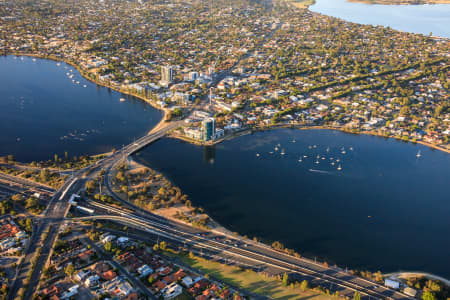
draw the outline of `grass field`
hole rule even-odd
[[[245,271],[235,267],[225,265],[212,261],[196,257],[192,258],[171,253],[168,253],[169,256],[175,256],[181,259],[186,264],[214,277],[223,282],[246,290],[255,293],[267,296],[276,299],[305,299],[323,300],[336,299],[313,291],[308,290],[304,292],[297,286],[295,288],[283,286],[282,282],[275,278],[269,278],[261,274],[249,270]]]
[[[298,8],[306,8],[315,3],[315,0],[288,0],[286,1],[292,4]]]

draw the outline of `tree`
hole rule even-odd
[[[106,244],[105,242],[104,249],[109,252],[109,250],[110,252],[112,248],[112,244],[109,240]]]
[[[282,283],[283,281],[283,286],[288,286],[289,282],[289,277],[287,273],[286,272],[283,274]]]
[[[47,182],[50,174],[48,173],[50,172],[46,169],[42,169],[40,173],[40,178],[42,182]]]
[[[353,300],[360,300],[361,298],[361,294],[359,292],[355,291],[353,296]]]
[[[425,300],[436,300],[436,298],[434,294],[435,293],[433,293],[429,291],[425,291],[422,296],[422,299]]]
[[[303,291],[305,291],[309,288],[309,284],[307,280],[303,280],[300,285],[300,289]]]
[[[27,199],[25,203],[25,208],[27,208],[27,209],[35,207],[37,204],[38,206],[38,200],[36,198],[32,197],[31,197]]]
[[[69,263],[64,270],[66,275],[70,277],[74,274],[75,270],[74,266],[72,265],[74,264]]]
[[[87,181],[85,185],[87,190],[89,191],[93,191],[94,190],[96,186],[96,182],[93,180],[89,180],[91,181]]]
[[[167,243],[165,241],[161,241],[159,245],[159,248],[163,251],[165,251],[167,247]]]
[[[10,198],[15,202],[21,202],[23,200],[23,196],[20,194],[15,194]]]
[[[25,225],[25,230],[28,232],[32,232],[33,228],[33,226],[32,219],[28,218],[27,220],[26,218]]]

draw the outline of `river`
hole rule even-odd
[[[310,6],[310,10],[316,12],[335,17],[341,18],[355,23],[387,26],[398,30],[415,33],[419,33],[427,35],[431,33],[436,36],[450,38],[450,4],[420,5],[379,5],[349,2],[345,0],[315,0],[315,4]]]
[[[251,237],[256,236],[268,241],[278,240],[308,257],[318,257],[341,266],[387,272],[402,270],[421,270],[450,278],[450,262],[448,258],[450,218],[450,205],[448,189],[450,174],[450,155],[421,145],[364,135],[355,135],[329,130],[295,130],[283,129],[243,136],[212,147],[205,148],[168,138],[162,139],[134,156],[136,160],[162,172],[188,195],[195,205],[203,207],[214,219],[229,229]],[[420,149],[421,158],[415,157]]]
[[[54,154],[63,155],[66,150],[69,156],[103,153],[122,146],[145,134],[161,120],[162,113],[145,102],[136,98],[125,96],[108,88],[101,87],[85,79],[71,66],[53,61],[28,57],[2,56],[0,60],[0,129],[2,133],[0,137],[0,156],[11,154],[15,156],[17,160],[26,162],[52,159]],[[123,96],[127,101],[119,101]]]

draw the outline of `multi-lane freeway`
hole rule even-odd
[[[91,216],[79,218],[76,220],[106,220],[113,221],[128,225],[141,231],[140,235],[145,239],[145,236],[158,236],[162,239],[199,254],[224,262],[231,262],[260,271],[271,269],[276,272],[288,272],[298,278],[306,279],[313,283],[326,287],[333,291],[339,291],[341,295],[353,296],[354,291],[359,291],[364,298],[385,299],[409,299],[409,296],[383,286],[377,283],[354,276],[338,268],[324,266],[307,259],[294,257],[275,250],[265,245],[231,236],[226,236],[222,234],[198,229],[181,223],[175,222],[147,212],[139,211],[131,213],[105,204],[89,201],[88,205],[104,215]]]
[[[14,186],[22,188],[26,188],[31,190],[35,190],[37,192],[43,192],[51,194],[52,194],[56,191],[52,188],[47,186],[27,179],[9,175],[4,173],[0,173],[0,182],[2,182],[11,186]]]

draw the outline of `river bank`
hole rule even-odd
[[[203,208],[197,208],[192,206],[190,200],[186,198],[178,203],[173,205],[167,203],[167,207],[158,207],[155,209],[149,209],[144,203],[138,204],[135,202],[132,204],[140,206],[144,209],[147,209],[153,213],[174,221],[182,223],[186,225],[203,228],[213,231],[213,232],[235,237],[232,232],[225,228],[203,211]],[[124,176],[129,178],[129,175],[144,174],[151,174],[152,178],[144,178],[144,180],[140,180],[133,185],[127,184],[127,194],[131,191],[136,192],[137,188],[153,190],[157,195],[162,196],[161,188],[168,190],[173,187],[176,192],[182,192],[174,183],[169,180],[161,173],[139,162],[132,158],[128,159],[128,169],[124,172]],[[130,198],[129,195],[125,195],[124,191],[120,189],[120,187],[116,185],[116,191],[123,199]],[[142,185],[141,181],[152,182],[153,187]],[[199,226],[202,220],[207,220],[203,226]],[[117,176],[117,171],[113,175]],[[179,198],[184,198],[181,194]]]
[[[437,145],[423,141],[405,141],[400,138],[391,136],[387,136],[377,132],[373,131],[353,131],[342,127],[338,127],[322,125],[311,125],[311,126],[300,124],[280,124],[276,125],[261,126],[254,128],[246,128],[232,133],[232,134],[224,136],[224,137],[211,142],[205,142],[193,139],[185,136],[181,134],[171,134],[170,137],[178,139],[199,146],[213,146],[221,143],[225,141],[229,140],[258,131],[268,131],[276,129],[288,128],[302,130],[335,130],[346,133],[350,134],[359,135],[368,135],[380,137],[388,139],[393,139],[405,142],[410,142],[414,144],[420,144],[431,148],[437,150],[450,154],[450,146],[447,148]]]

